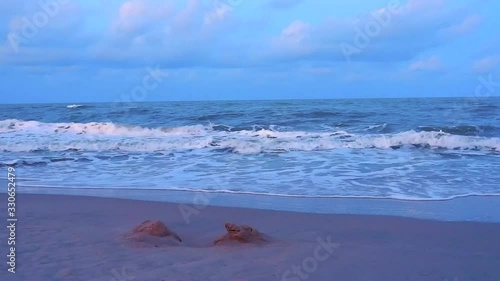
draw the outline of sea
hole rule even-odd
[[[122,189],[211,191],[279,196],[388,198],[410,200],[441,200],[473,195],[500,195],[500,97],[480,98],[354,99],[320,100],[224,101],[52,104],[0,104],[0,168],[15,167],[20,186],[41,187]]]

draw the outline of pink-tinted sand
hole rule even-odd
[[[47,281],[69,280],[94,281],[137,281],[186,280],[215,281],[236,280],[271,281],[275,280],[402,281],[424,280],[433,281],[500,281],[500,224],[486,223],[430,221],[397,217],[354,215],[328,215],[217,207],[206,207],[195,212],[186,220],[181,211],[193,211],[192,206],[167,203],[71,196],[18,194],[17,255],[16,274],[8,273],[6,268],[7,234],[6,230],[0,232],[0,280]],[[223,234],[225,222],[251,225],[271,238],[271,242],[257,245],[247,244],[228,246],[213,246],[213,240]],[[161,243],[154,239],[141,244],[125,239],[126,235],[135,226],[147,219],[159,219],[182,238],[182,243]],[[7,202],[6,194],[0,194],[0,201]],[[0,212],[0,219],[5,222],[5,212]]]

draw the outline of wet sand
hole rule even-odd
[[[466,280],[497,281],[500,274],[500,223],[435,221],[391,216],[368,215],[320,214],[156,202],[76,196],[17,194],[18,205],[16,274],[8,273],[6,267],[7,231],[0,232],[0,253],[4,260],[0,275],[2,280],[79,280],[128,281],[179,280],[339,280],[360,281],[415,280],[455,281]],[[158,245],[130,243],[124,236],[135,226],[147,219],[159,219],[182,238],[182,243],[176,244],[167,243]],[[250,225],[272,238],[269,243],[213,246],[213,240],[225,233],[224,222]],[[7,202],[6,194],[0,194],[0,201]],[[6,222],[6,212],[1,212],[0,218]]]

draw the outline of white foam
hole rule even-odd
[[[133,126],[117,125],[112,123],[106,122],[76,123],[46,123],[35,121],[25,121],[13,119],[0,121],[0,133],[11,132],[30,134],[34,133],[43,134],[62,135],[60,134],[79,135],[112,136],[131,137],[159,137],[171,135],[193,135],[202,133],[206,128],[203,126],[191,126],[171,128],[148,128],[137,126]]]
[[[323,131],[317,132],[295,131],[280,131],[276,128],[258,130],[224,131],[213,130],[216,125],[197,125],[191,126],[150,128],[137,126],[128,126],[109,123],[47,123],[11,119],[0,121],[0,150],[11,151],[28,151],[44,149],[54,151],[73,149],[93,151],[111,150],[138,151],[160,151],[206,149],[225,149],[239,153],[250,154],[265,152],[273,152],[329,150],[343,148],[357,149],[368,148],[387,149],[403,146],[414,146],[446,149],[500,151],[500,138],[494,138],[454,135],[442,132],[426,131],[419,132],[409,131],[393,134],[355,134],[344,131]]]
[[[211,190],[194,188],[170,187],[143,188],[123,187],[91,186],[84,186],[80,185],[76,186],[46,185],[34,184],[26,184],[22,186],[26,188],[45,189],[58,189],[81,190],[90,190],[92,189],[106,191],[155,191],[197,193],[214,194],[206,196],[217,196],[217,194],[235,194],[261,196],[298,198],[321,199],[371,199],[386,200],[409,201],[429,202],[436,201],[448,201],[460,198],[475,197],[500,197],[500,193],[481,193],[473,192],[459,195],[430,198],[423,198],[400,195],[378,196],[346,195],[304,195],[288,194],[268,192],[237,191],[226,189]]]
[[[70,105],[65,106],[68,108],[77,108],[82,107],[85,105],[77,104],[72,104]]]

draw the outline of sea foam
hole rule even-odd
[[[381,149],[418,148],[423,149],[428,148],[458,150],[493,151],[500,151],[500,138],[456,135],[439,131],[409,131],[387,134],[361,133],[352,133],[344,130],[316,131],[300,131],[296,130],[286,131],[274,127],[232,131],[231,128],[224,130],[217,129],[224,125],[215,124],[172,127],[156,127],[152,128],[137,126],[129,126],[103,122],[81,123],[48,123],[10,119],[0,121],[0,136],[15,135],[15,141],[8,143],[0,139],[0,150],[9,151],[22,151],[45,150],[58,151],[71,149],[82,150],[164,151],[177,150],[207,149],[248,154],[271,152],[304,151],[310,151],[340,149],[359,149],[370,148]]]

